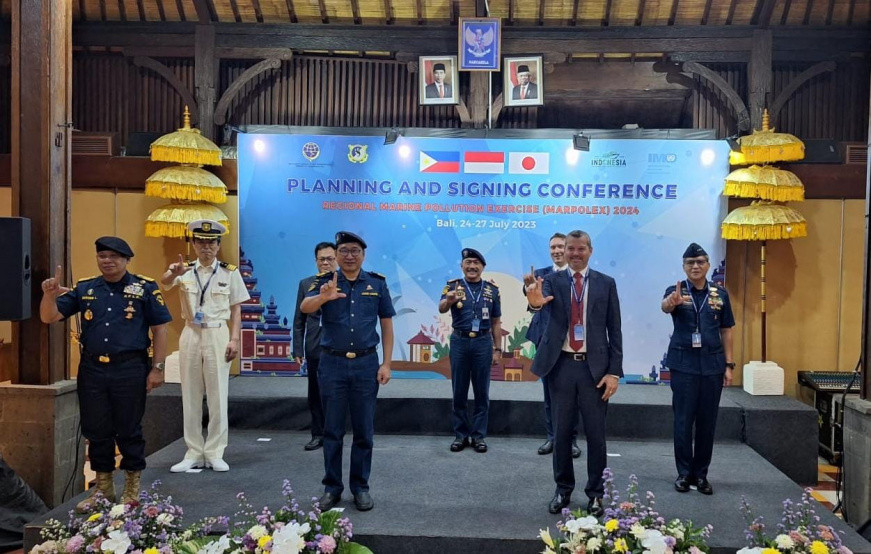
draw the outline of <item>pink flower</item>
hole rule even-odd
[[[331,536],[325,535],[318,541],[317,545],[319,551],[325,554],[330,554],[334,552],[337,546],[335,539]]]
[[[159,513],[159,511],[156,506],[147,506],[149,507],[145,508],[144,513],[147,517],[152,518],[156,517]]]
[[[79,552],[84,545],[84,539],[80,534],[76,534],[67,541],[66,546],[66,551],[72,554]]]
[[[630,502],[625,502],[620,503],[619,508],[623,511],[628,512],[632,511],[635,507],[634,503]]]

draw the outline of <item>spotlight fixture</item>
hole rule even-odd
[[[401,133],[394,129],[390,129],[386,131],[384,145],[394,144],[397,140]]]
[[[573,149],[581,151],[590,151],[590,138],[586,136],[581,132],[573,136]]]
[[[738,134],[734,134],[726,138],[726,140],[731,150],[735,152],[741,152],[741,147],[738,138]]]

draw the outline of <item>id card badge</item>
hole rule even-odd
[[[476,332],[476,333],[480,331],[480,320],[476,318],[472,320],[471,327],[472,332]]]
[[[692,334],[692,346],[695,348],[699,348],[702,346],[702,342],[701,333],[699,332],[695,332],[693,333]]]
[[[581,341],[585,340],[585,330],[583,324],[575,324],[573,327],[573,338],[577,341]]]
[[[197,311],[194,317],[194,323],[201,324],[204,320],[204,313],[200,311]]]
[[[482,320],[488,320],[489,318],[489,308],[485,306],[486,307],[482,307]]]

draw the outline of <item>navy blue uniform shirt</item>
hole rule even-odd
[[[321,338],[321,347],[345,351],[370,349],[377,346],[379,342],[377,324],[380,319],[394,317],[395,312],[384,275],[361,270],[356,280],[352,283],[338,270],[337,290],[347,296],[330,301],[321,306],[321,324],[323,331]],[[333,272],[325,272],[318,275],[306,293],[306,297],[318,296],[322,285],[333,279]]]
[[[66,318],[80,312],[82,330],[80,340],[86,352],[95,355],[109,355],[134,350],[145,350],[150,346],[149,327],[163,324],[172,320],[157,283],[152,279],[127,272],[121,280],[115,283],[109,283],[101,276],[79,280],[73,289],[57,298],[58,311]]]
[[[725,355],[720,334],[720,329],[733,327],[735,323],[728,293],[725,288],[709,281],[704,289],[697,289],[690,284],[691,294],[695,304],[687,303],[677,306],[671,313],[674,327],[667,354],[666,365],[670,370],[707,375],[725,373]],[[698,348],[692,346],[692,335],[697,328],[701,334],[702,347]],[[673,285],[666,289],[664,297],[669,295],[677,288]],[[688,282],[684,281],[682,291],[686,291]],[[697,308],[701,309],[697,315]]]
[[[501,317],[501,302],[497,285],[482,280],[475,283],[468,283],[461,279],[455,279],[447,282],[442,292],[441,299],[445,299],[448,292],[462,286],[465,290],[465,299],[461,300],[463,307],[459,307],[460,302],[455,303],[451,306],[452,328],[467,332],[472,331],[472,322],[475,318],[479,319],[479,332],[484,333],[490,330],[492,319]],[[483,315],[483,308],[487,309],[489,317],[484,320]]]

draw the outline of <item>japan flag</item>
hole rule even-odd
[[[549,153],[545,152],[511,152],[509,155],[509,174],[549,174]]]

